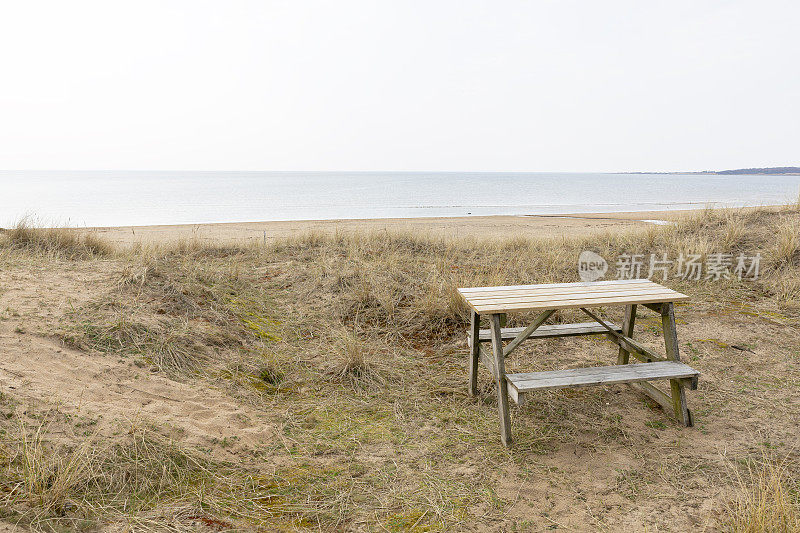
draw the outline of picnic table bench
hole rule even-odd
[[[473,396],[478,393],[477,382],[479,361],[485,365],[493,376],[498,398],[502,443],[509,447],[512,442],[509,397],[520,406],[524,403],[526,395],[534,391],[558,388],[625,383],[630,384],[654,400],[686,426],[693,426],[692,412],[687,407],[685,388],[696,389],[699,372],[680,361],[673,303],[688,299],[686,295],[645,279],[591,282],[464,288],[457,289],[471,309],[471,326],[467,336],[470,349],[469,370],[469,393]],[[505,370],[505,359],[526,339],[592,335],[604,335],[619,346],[617,365],[540,372],[507,374]],[[656,354],[632,339],[637,309],[640,305],[660,314],[667,357]],[[543,325],[554,312],[562,309],[581,309],[593,322]],[[537,315],[528,327],[502,328],[507,313],[538,311]],[[589,309],[603,306],[626,306],[621,326],[607,321]],[[670,379],[670,394],[664,393],[649,381]],[[480,316],[488,316],[490,329],[480,329]],[[484,348],[484,344],[491,344],[491,354]],[[641,362],[631,364],[630,355]]]

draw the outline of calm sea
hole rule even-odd
[[[746,206],[784,203],[797,200],[800,184],[800,176],[688,175],[670,174],[402,172],[68,172],[0,171],[0,226],[8,226],[24,215],[32,215],[45,222],[76,226],[102,226],[288,220],[491,215],[513,215],[681,209],[702,207],[708,204],[723,206]]]

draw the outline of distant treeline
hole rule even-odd
[[[778,175],[783,174],[800,175],[800,167],[768,167],[766,168],[753,168],[713,171],[714,170],[698,171],[681,171],[659,172],[628,172],[624,174],[660,174],[703,175],[756,175],[763,174]]]
[[[729,170],[715,171],[709,172],[715,174],[800,174],[800,167],[771,167],[767,168],[753,168]]]

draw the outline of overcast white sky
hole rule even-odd
[[[800,164],[800,2],[792,1],[443,1],[154,1],[0,1],[0,169],[583,171],[688,170]]]

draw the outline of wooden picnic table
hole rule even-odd
[[[457,289],[471,309],[471,326],[467,336],[470,349],[469,372],[469,393],[477,395],[477,380],[479,361],[485,365],[492,375],[496,386],[501,426],[501,440],[508,447],[512,441],[509,407],[509,396],[520,406],[528,393],[538,390],[622,383],[629,383],[654,400],[686,426],[693,426],[692,413],[687,407],[685,388],[696,389],[699,372],[680,362],[677,334],[674,313],[674,303],[688,299],[686,295],[645,279],[590,282],[463,288]],[[505,359],[524,341],[531,338],[545,338],[602,334],[619,346],[617,365],[528,373],[505,374]],[[660,314],[667,357],[656,354],[632,339],[636,312],[639,305]],[[561,309],[580,309],[593,320],[583,323],[543,325],[555,311]],[[522,328],[501,328],[508,312],[539,311],[529,326]],[[625,306],[622,326],[601,319],[596,307]],[[670,379],[670,394],[665,393],[648,382],[663,379]],[[490,329],[480,329],[480,316],[488,316]],[[491,354],[482,346],[491,343]],[[630,363],[631,355],[640,362]]]

